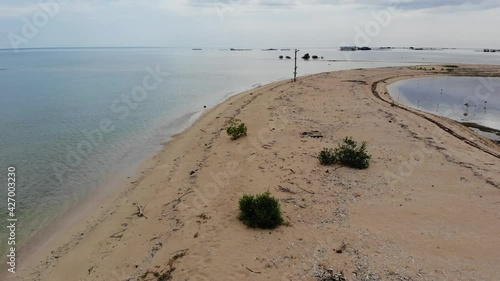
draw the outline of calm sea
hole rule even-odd
[[[201,50],[158,48],[79,48],[73,49],[39,49],[23,50],[17,53],[7,50],[0,51],[0,182],[3,188],[0,192],[0,208],[4,215],[1,219],[5,222],[7,210],[7,168],[14,165],[17,175],[16,213],[18,220],[18,242],[22,243],[56,219],[66,210],[82,202],[99,187],[109,174],[120,171],[124,178],[132,175],[140,162],[160,149],[162,143],[187,126],[204,110],[204,106],[211,107],[232,95],[255,86],[292,77],[293,60],[279,60],[278,55],[293,56],[293,51],[259,51],[238,52],[218,49]],[[471,50],[417,51],[378,51],[345,53],[332,49],[303,49],[300,54],[308,52],[334,61],[299,61],[299,75],[347,69],[410,65],[435,62],[452,63],[458,62],[500,64],[500,54],[485,54]],[[3,227],[0,233],[0,241],[5,241],[7,233]],[[0,251],[3,257],[7,245],[1,244]]]

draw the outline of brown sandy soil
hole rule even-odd
[[[500,280],[500,148],[456,122],[391,104],[385,88],[386,83],[418,76],[459,75],[500,76],[500,69],[492,66],[462,66],[458,69],[434,71],[405,67],[323,73],[303,78],[296,83],[284,82],[264,86],[234,97],[207,113],[190,128],[165,145],[164,150],[152,159],[153,165],[91,216],[50,246],[50,252],[39,253],[32,265],[18,273],[17,280],[71,281],[76,280],[171,280],[205,280],[343,280],[337,277],[319,278],[330,268],[334,273],[342,272],[346,280]],[[290,224],[271,231],[248,229],[238,219],[238,199],[244,194],[255,194],[269,191],[280,200],[285,220]],[[335,147],[346,135],[367,143],[373,158],[368,170],[355,170],[341,166],[323,167],[315,157],[323,147]],[[244,121],[249,129],[247,137],[232,142],[225,132],[225,124],[231,116]],[[302,132],[319,130],[324,138],[301,137]],[[145,217],[138,217],[135,203],[145,206]]]

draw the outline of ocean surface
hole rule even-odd
[[[475,129],[476,131],[493,140],[500,141],[500,97],[500,78],[466,77],[434,77],[432,78],[421,78],[399,81],[388,86],[388,90],[393,99],[401,103],[420,110],[443,116],[467,124],[477,124],[486,127],[481,130]],[[486,130],[488,128],[494,129],[498,132]]]
[[[28,49],[17,52],[0,49],[0,181],[4,187],[0,193],[0,204],[4,222],[7,217],[7,167],[15,166],[17,179],[16,208],[18,243],[22,244],[36,233],[50,225],[69,209],[80,204],[103,185],[110,175],[118,175],[123,181],[128,176],[133,176],[140,162],[155,153],[169,137],[187,127],[207,108],[212,107],[234,94],[266,83],[292,78],[293,60],[279,60],[278,55],[293,56],[293,51],[231,51],[227,49],[205,49],[200,51],[170,48],[69,48],[65,49]],[[298,76],[328,71],[434,63],[467,63],[500,64],[500,54],[484,53],[473,50],[414,51],[400,50],[357,52],[343,52],[333,49],[302,49],[299,55],[308,52],[312,55],[324,56],[324,60],[299,61]],[[8,232],[2,227],[0,241],[5,241]],[[0,252],[3,256],[7,247],[7,243],[0,245]]]

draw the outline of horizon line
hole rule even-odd
[[[42,47],[8,48],[0,48],[0,51],[11,51],[32,50],[55,49],[121,49],[119,48],[126,49],[196,49],[228,49],[232,48],[239,49],[243,47],[237,47],[233,46],[229,47],[225,46],[213,47],[202,47],[198,46],[194,47],[180,46],[57,46],[51,46],[47,47]],[[436,49],[468,49],[472,50],[477,49],[494,49],[496,48],[474,47],[429,47],[401,46],[382,45],[378,46],[367,46],[373,48],[384,48],[407,49],[413,48]],[[246,49],[259,49],[263,50],[270,49],[315,49],[328,49],[339,48],[343,46],[301,46],[299,47],[275,47],[271,48],[267,47],[244,47]],[[364,46],[356,46],[359,47],[366,47]]]

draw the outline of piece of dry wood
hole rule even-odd
[[[281,185],[278,185],[278,189],[279,191],[293,194],[295,194],[297,193],[291,190],[291,189],[286,187],[282,187]]]
[[[119,239],[123,237],[123,234],[124,230],[120,230],[122,231],[117,232],[110,236],[110,238],[115,238]]]
[[[251,269],[247,267],[245,267],[246,269],[253,273],[260,274],[262,273],[260,272],[258,272]]]
[[[188,188],[184,194],[177,198],[163,205],[164,206],[166,207],[167,206],[174,202],[179,201],[185,196],[191,193],[192,193],[194,192],[190,189],[192,188]]]
[[[148,218],[145,214],[144,212],[146,207],[147,206],[140,206],[139,204],[135,203],[132,204],[135,205],[138,209],[138,210],[135,214],[139,217],[145,217],[147,220]]]
[[[301,188],[298,184],[295,184],[298,188],[310,194],[316,194],[314,192]]]

